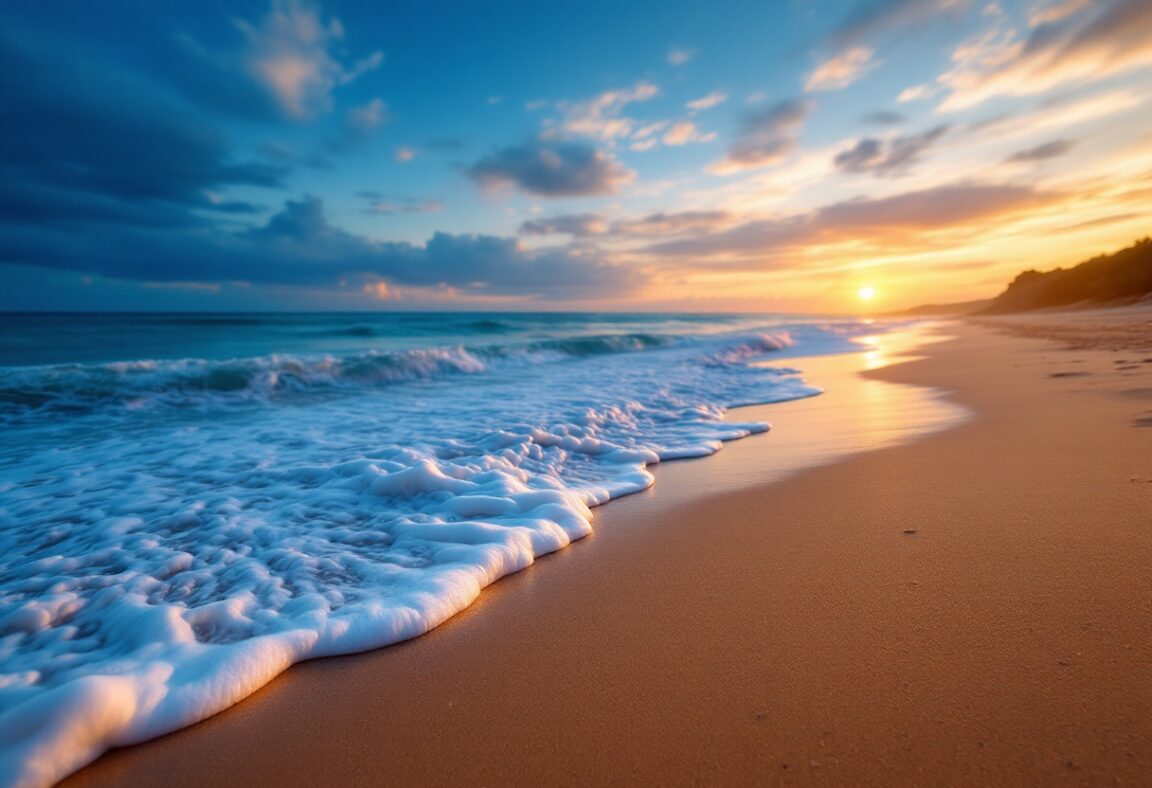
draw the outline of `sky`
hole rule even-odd
[[[860,312],[991,297],[1021,270],[1071,265],[1149,234],[1152,198],[1152,4],[1146,0],[729,0],[529,1],[153,0],[15,0],[0,5],[0,310],[103,311],[386,310],[583,310]]]

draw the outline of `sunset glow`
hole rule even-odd
[[[1064,266],[1123,246],[1148,231],[1152,154],[1149,77],[1152,64],[1152,5],[1143,0],[1061,1],[878,0],[732,4],[722,13],[699,4],[640,2],[624,19],[613,2],[581,3],[579,13],[517,2],[444,14],[418,4],[378,8],[304,0],[252,0],[237,4],[173,4],[153,14],[72,1],[8,6],[0,40],[8,72],[30,75],[0,87],[9,114],[4,221],[0,228],[0,309],[590,310],[848,312],[873,299],[852,281],[861,269],[882,275],[885,308],[992,297],[1021,269]],[[85,129],[83,137],[43,130]]]

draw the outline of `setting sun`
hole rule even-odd
[[[870,286],[863,286],[857,291],[858,298],[863,301],[870,301],[876,296],[876,291],[874,287]]]

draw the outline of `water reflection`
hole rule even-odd
[[[825,393],[815,398],[735,410],[728,417],[734,421],[765,420],[773,424],[772,432],[727,445],[720,454],[702,461],[666,463],[657,470],[657,484],[646,495],[660,498],[687,493],[696,495],[763,483],[858,452],[877,450],[954,426],[967,418],[967,410],[946,400],[942,392],[926,387],[868,379],[860,373],[914,358],[919,347],[949,338],[920,329],[862,337],[858,341],[866,348],[860,353],[796,359],[791,362],[802,369],[805,380],[824,389]]]

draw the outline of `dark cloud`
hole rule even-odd
[[[843,172],[858,174],[865,173],[881,176],[894,176],[904,174],[919,160],[922,154],[948,132],[949,127],[941,125],[917,135],[901,136],[886,140],[874,138],[862,138],[851,148],[835,156],[833,161],[836,167]]]
[[[829,44],[837,48],[853,45],[876,36],[908,28],[938,18],[942,12],[966,8],[970,3],[966,0],[873,0],[856,4],[856,8],[829,35]]]
[[[1006,161],[1010,163],[1027,163],[1047,160],[1059,157],[1068,153],[1076,144],[1075,140],[1059,139],[1031,148],[1019,151],[1008,157]]]
[[[885,126],[889,126],[900,125],[906,122],[907,118],[903,115],[893,111],[881,110],[865,114],[862,118],[863,122],[870,125]]]
[[[527,221],[521,225],[520,232],[526,235],[568,234],[576,237],[603,236],[617,238],[639,238],[657,236],[668,237],[704,231],[709,232],[732,222],[732,215],[724,211],[683,211],[679,212],[660,212],[634,219],[624,219],[609,223],[604,217],[596,214],[582,214],[564,215]]]
[[[737,138],[729,148],[728,162],[737,168],[761,166],[775,163],[783,159],[795,147],[795,138],[814,105],[810,100],[794,99],[785,101],[745,114],[741,120]]]
[[[0,262],[98,275],[106,278],[143,282],[226,283],[230,282],[313,287],[364,286],[379,282],[398,288],[450,288],[464,294],[574,299],[626,294],[643,284],[647,275],[639,269],[611,264],[596,248],[563,246],[527,251],[515,239],[484,235],[436,233],[427,243],[377,242],[330,224],[318,197],[290,201],[261,227],[228,233],[216,228],[183,228],[162,232],[136,227],[104,228],[98,233],[78,228],[63,232],[42,227],[0,225]]]
[[[646,250],[652,254],[691,258],[711,255],[744,256],[753,255],[762,260],[808,244],[852,240],[905,244],[925,233],[1011,215],[1056,201],[1060,196],[1011,185],[959,184],[906,193],[882,199],[858,199],[833,204],[804,215],[746,222],[721,232],[656,244]]]
[[[195,116],[182,111],[143,82],[121,74],[71,66],[64,58],[46,57],[10,35],[0,34],[0,71],[9,76],[0,83],[0,103],[6,110],[0,143],[0,222],[29,224],[46,223],[108,222],[153,227],[201,224],[204,214],[252,212],[256,206],[222,197],[219,193],[237,185],[279,187],[286,170],[279,165],[235,160],[220,135]]]
[[[466,171],[469,176],[484,188],[513,185],[530,194],[545,197],[589,196],[612,194],[622,185],[630,181],[634,175],[609,155],[588,144],[574,141],[541,139],[536,138],[518,145],[502,149],[480,159]]]
[[[602,234],[607,231],[608,226],[603,218],[595,214],[586,213],[555,216],[527,221],[521,224],[519,232],[524,235],[541,235],[564,234],[580,237]]]
[[[732,217],[727,211],[683,211],[681,212],[662,212],[651,214],[640,219],[617,222],[612,229],[615,234],[629,236],[651,236],[658,235],[673,236],[682,234],[711,231],[722,225],[731,223]]]

